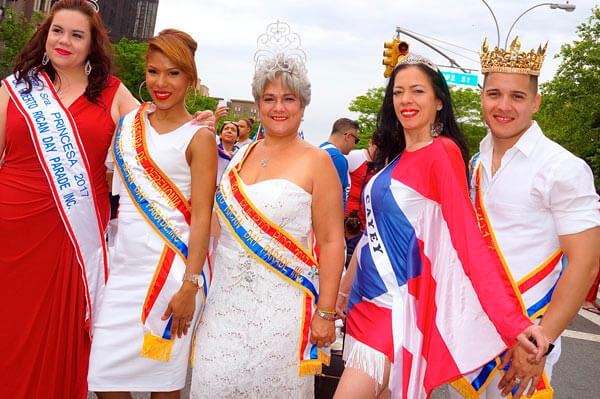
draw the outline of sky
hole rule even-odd
[[[439,47],[464,67],[479,70],[478,52],[485,36],[493,47],[497,41],[496,25],[489,10],[481,0],[423,0],[419,1],[383,0],[160,0],[158,9],[155,33],[167,28],[176,28],[189,33],[198,43],[196,59],[200,79],[214,97],[252,100],[251,87],[258,36],[265,32],[267,25],[278,20],[288,23],[292,31],[300,35],[303,49],[306,53],[308,74],[312,88],[312,100],[306,109],[301,127],[308,141],[317,145],[327,139],[334,121],[341,117],[357,118],[357,114],[347,110],[351,101],[371,88],[386,86],[386,80],[383,76],[383,42],[392,40],[397,26],[416,33]],[[551,80],[561,61],[555,57],[562,45],[577,40],[576,27],[589,18],[592,7],[600,4],[599,0],[560,0],[557,2],[575,4],[577,9],[572,12],[542,6],[529,11],[518,20],[512,31],[509,42],[518,34],[524,51],[549,41],[546,59],[540,77],[541,82]],[[510,27],[520,14],[541,1],[519,0],[487,0],[498,21],[502,48]],[[438,65],[450,65],[443,57],[414,39],[401,35],[401,39],[409,42],[411,51],[428,57]],[[466,50],[425,38],[430,37],[462,47]],[[446,49],[460,54],[449,53]]]

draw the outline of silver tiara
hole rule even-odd
[[[305,68],[306,60],[306,54],[301,47],[301,40],[299,35],[291,31],[289,24],[279,21],[268,25],[265,32],[258,37],[257,42],[257,50],[254,55],[255,72],[264,61],[275,59],[276,61],[272,68],[284,71],[290,71],[290,66],[286,63],[280,63],[285,58],[280,56],[282,54],[289,58],[295,59],[302,68]]]
[[[87,2],[91,4],[91,5],[95,10],[98,14],[99,13],[99,9],[98,0],[87,0]]]
[[[401,59],[398,65],[409,64],[407,65],[421,64],[425,65],[434,71],[439,72],[439,68],[429,59],[420,55],[413,53],[409,53]]]

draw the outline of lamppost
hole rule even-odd
[[[535,8],[542,6],[548,5],[552,9],[560,9],[564,10],[568,12],[572,12],[575,10],[576,6],[573,4],[546,3],[542,3],[537,5],[533,6],[526,10],[517,17],[511,26],[507,34],[504,48],[506,49],[509,37],[512,30],[515,25],[520,18],[525,14]]]
[[[486,0],[482,0],[482,1],[486,6],[489,10],[494,20],[497,32],[497,45],[499,48],[500,44],[500,37],[499,26],[495,15],[493,11],[489,5]]]
[[[561,9],[570,12],[574,11],[577,7],[573,4],[565,4],[545,2],[533,6],[526,10],[518,16],[512,24],[506,36],[505,45],[504,47],[506,48],[510,34],[513,28],[519,19],[525,14],[535,8],[542,6],[550,6],[551,9]],[[498,47],[500,44],[500,36],[498,23],[495,15],[493,11],[489,5],[486,0],[481,0],[486,6],[488,8],[494,19],[495,24],[497,32],[498,42]]]

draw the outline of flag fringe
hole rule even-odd
[[[376,381],[379,387],[383,385],[383,381],[387,356],[357,340],[347,334],[345,338],[344,353],[345,367],[351,367],[363,371]]]

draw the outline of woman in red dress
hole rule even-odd
[[[89,318],[86,323],[86,287],[83,272],[52,194],[50,185],[38,158],[27,123],[4,84],[0,91],[0,152],[5,160],[0,169],[0,305],[3,322],[0,331],[0,398],[85,398],[87,394],[87,378],[90,343]],[[40,76],[42,71],[46,73],[54,85],[58,99],[72,116],[89,164],[89,176],[99,215],[98,219],[103,232],[109,219],[108,190],[104,163],[116,121],[137,106],[136,100],[119,80],[110,74],[112,64],[106,50],[110,45],[99,15],[93,3],[83,0],[62,0],[53,6],[48,16],[19,55],[15,69],[15,77]]]

